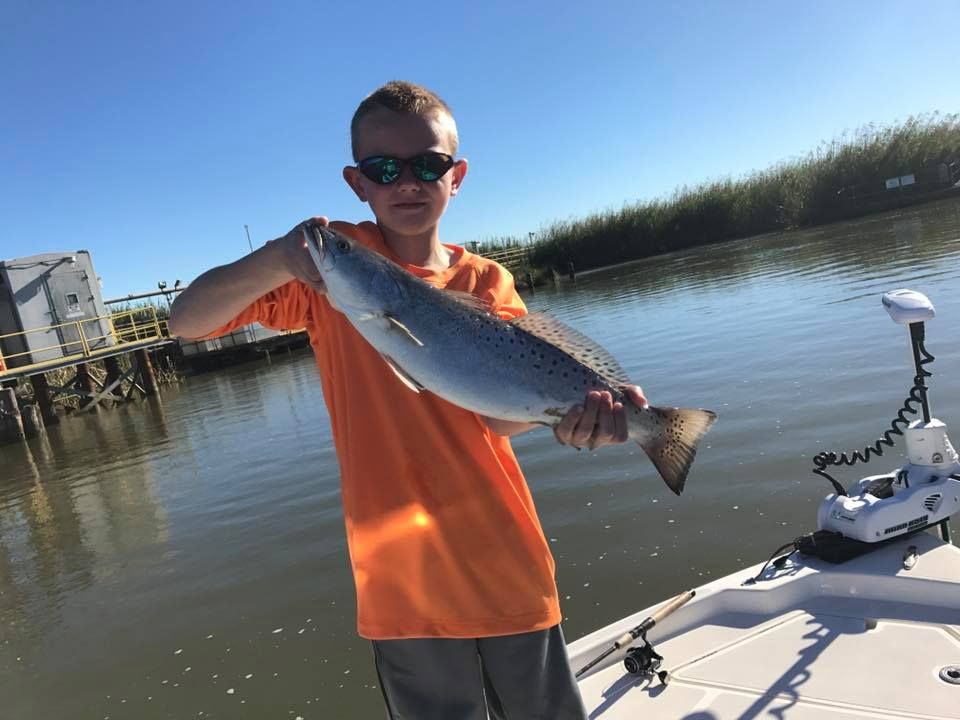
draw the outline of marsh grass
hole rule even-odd
[[[726,178],[680,188],[667,198],[628,204],[619,209],[596,213],[581,219],[555,222],[537,233],[529,261],[535,268],[562,268],[572,261],[578,270],[602,266],[701,245],[775,231],[827,223],[897,206],[902,203],[935,196],[960,178],[960,114],[915,116],[896,126],[882,127],[870,125],[821,145],[802,158],[786,161],[737,179]],[[909,174],[915,175],[916,184],[897,190],[886,190],[885,179]],[[481,250],[524,244],[527,238],[498,238],[481,243]]]

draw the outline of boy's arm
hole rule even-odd
[[[320,292],[326,291],[304,243],[302,222],[284,236],[268,243],[263,247],[233,263],[211,269],[196,279],[177,297],[171,309],[169,327],[172,334],[187,338],[203,337],[228,324],[261,297],[293,279],[298,279]],[[325,226],[328,219],[322,217],[311,220]]]

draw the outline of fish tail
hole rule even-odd
[[[648,407],[660,418],[657,424],[658,431],[652,435],[646,434],[636,441],[649,457],[668,486],[677,495],[681,495],[688,472],[696,454],[696,445],[716,420],[716,414],[712,411],[699,409],[663,408]]]

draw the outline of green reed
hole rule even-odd
[[[532,246],[531,263],[534,267],[563,269],[570,261],[580,270],[757,234],[832,222],[942,195],[960,176],[960,115],[933,114],[913,117],[893,127],[867,126],[822,144],[802,158],[781,162],[738,179],[726,178],[677,189],[670,197],[627,204],[619,209],[596,213],[577,220],[555,222],[537,233]],[[884,180],[913,173],[916,183],[903,189],[887,190]],[[497,247],[527,243],[525,238],[499,238],[482,244]]]

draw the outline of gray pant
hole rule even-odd
[[[390,720],[517,720],[586,720],[587,715],[568,661],[564,639],[559,625],[549,629],[516,635],[471,639],[414,639],[373,641],[377,671]]]

